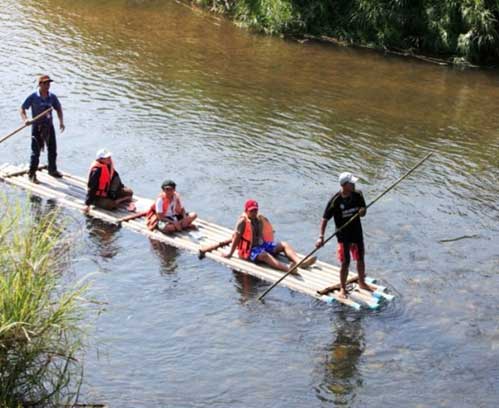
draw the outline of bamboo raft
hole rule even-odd
[[[363,308],[377,309],[383,301],[390,301],[395,297],[390,294],[372,278],[365,279],[377,291],[371,292],[360,289],[356,283],[357,274],[349,273],[350,291],[347,299],[340,298],[334,291],[326,295],[319,295],[317,291],[332,285],[339,285],[339,268],[324,262],[318,261],[307,269],[298,268],[298,275],[290,275],[282,281],[280,285],[328,303],[338,302],[359,310]],[[193,222],[197,229],[179,232],[174,234],[165,234],[157,230],[153,231],[148,230],[144,216],[133,219],[127,219],[132,213],[124,208],[111,211],[92,207],[88,214],[93,217],[98,218],[110,223],[117,224],[172,246],[199,254],[200,248],[221,242],[231,237],[232,230],[198,218]],[[42,171],[36,172],[40,184],[31,183],[27,176],[27,165],[17,166],[5,164],[0,167],[0,179],[15,186],[21,187],[37,195],[55,200],[63,206],[79,210],[83,210],[86,193],[86,180],[82,178],[66,173],[62,173],[64,177],[60,179],[53,178],[41,167]],[[207,252],[205,256],[222,264],[234,270],[246,273],[271,283],[275,282],[282,276],[282,272],[261,264],[257,264],[239,259],[236,255],[229,259],[222,256],[226,249],[219,248],[211,252]],[[153,200],[134,196],[134,203],[138,212],[144,212],[151,206]]]

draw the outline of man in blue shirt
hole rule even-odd
[[[30,180],[34,183],[38,183],[36,176],[36,172],[38,168],[40,153],[47,144],[48,158],[48,170],[50,175],[57,178],[63,177],[57,169],[56,163],[57,151],[55,132],[52,120],[52,110],[34,122],[27,118],[26,110],[31,109],[33,118],[51,107],[57,112],[61,133],[65,128],[61,104],[55,94],[49,92],[51,82],[54,81],[47,75],[40,75],[38,78],[38,91],[33,93],[27,97],[21,107],[20,114],[24,123],[32,125],[31,152],[29,175]]]

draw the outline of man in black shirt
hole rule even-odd
[[[355,184],[358,178],[349,173],[345,172],[340,174],[339,179],[341,190],[334,195],[329,201],[324,212],[320,227],[320,236],[316,243],[316,247],[321,247],[324,243],[324,235],[329,219],[334,218],[336,229],[341,227],[353,216],[359,212],[360,217],[356,217],[353,221],[337,234],[338,245],[337,252],[338,259],[341,264],[340,275],[340,291],[339,296],[345,298],[347,297],[346,285],[350,260],[350,253],[357,262],[358,284],[360,288],[373,291],[365,282],[365,273],[364,252],[363,233],[360,218],[366,215],[366,204],[361,191],[355,191]],[[325,294],[331,291],[331,288],[326,288],[318,293]]]

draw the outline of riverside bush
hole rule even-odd
[[[216,11],[225,13],[250,27],[270,34],[297,35],[311,34],[332,36],[351,43],[379,48],[397,49],[465,60],[480,64],[495,63],[499,62],[499,1],[494,0],[309,0],[193,0],[197,3]]]
[[[83,317],[78,301],[85,288],[63,289],[61,285],[61,273],[66,265],[69,242],[64,237],[62,229],[58,224],[58,215],[54,212],[35,220],[27,208],[12,206],[4,199],[2,205],[0,224],[0,407],[49,406],[70,401],[75,395],[81,376],[81,368],[75,357],[81,346],[81,333],[79,326]]]

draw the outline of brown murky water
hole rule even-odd
[[[174,177],[187,205],[206,219],[232,227],[246,197],[254,197],[275,225],[279,238],[292,242],[302,253],[311,250],[324,205],[336,188],[336,175],[347,169],[361,176],[360,186],[369,202],[429,151],[437,153],[430,161],[370,210],[364,221],[368,270],[398,294],[397,301],[372,314],[327,306],[283,289],[274,290],[264,305],[255,300],[267,284],[188,254],[69,211],[71,227],[81,232],[81,246],[74,257],[74,274],[83,276],[95,271],[91,295],[109,304],[96,322],[85,358],[86,377],[82,392],[84,401],[108,403],[112,407],[280,407],[325,406],[494,407],[499,399],[499,118],[499,75],[497,71],[462,71],[366,52],[290,42],[254,35],[203,12],[195,12],[174,1],[124,1],[0,0],[0,70],[3,91],[0,134],[19,126],[18,109],[25,96],[34,89],[34,75],[46,71],[54,77],[52,91],[58,95],[65,110],[67,131],[58,137],[60,168],[84,176],[97,148],[111,148],[122,177],[140,195],[154,197],[164,177]],[[26,162],[30,156],[27,131],[0,145],[1,162]],[[335,262],[332,246],[319,252],[322,259]],[[1,191],[27,199],[25,194],[2,184]],[[35,200],[32,207],[42,212],[53,204]]]

